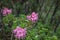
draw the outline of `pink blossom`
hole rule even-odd
[[[15,38],[19,38],[17,39],[24,38],[26,35],[26,29],[20,28],[22,27],[17,26],[17,28],[13,30],[13,31]]]
[[[2,11],[4,17],[5,16],[8,14],[12,13],[12,10],[5,7],[4,7]]]
[[[38,15],[34,12],[32,12],[31,16],[34,17],[36,17]]]
[[[38,19],[38,14],[34,12],[32,12],[32,14],[27,16],[27,19],[33,22],[37,21]]]
[[[28,15],[27,18],[29,20],[31,20],[31,15]]]

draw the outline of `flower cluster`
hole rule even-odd
[[[26,29],[20,28],[22,27],[17,26],[17,28],[13,30],[14,36],[19,39],[24,38],[26,35],[26,31],[27,33]]]
[[[34,12],[32,12],[32,14],[27,16],[27,19],[33,22],[37,21],[38,19],[38,14]]]
[[[5,7],[2,9],[2,13],[4,17],[5,16],[8,14],[12,13],[12,10]]]

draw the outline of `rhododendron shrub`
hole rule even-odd
[[[12,39],[14,39],[14,40],[20,40],[21,38],[22,40],[42,40],[42,38],[46,40],[57,40],[57,36],[53,34],[53,31],[49,29],[52,29],[50,27],[53,27],[48,25],[48,24],[44,25],[43,23],[41,23],[40,19],[39,22],[37,22],[38,21],[38,13],[32,12],[30,15],[20,14],[19,17],[16,17],[14,15],[11,14],[8,15],[3,18],[4,20],[3,21],[6,25],[5,27],[8,27],[5,30],[11,30],[11,31],[9,31],[10,32],[12,31],[12,33],[11,34],[13,34],[11,37],[12,37]],[[11,29],[9,29],[9,26],[7,26],[12,24]],[[33,24],[35,24],[36,21],[37,25],[33,27]],[[8,23],[12,21],[13,22],[13,24],[11,23],[11,24]],[[12,20],[10,21],[10,20]],[[32,24],[32,23],[34,23]],[[33,19],[33,20],[32,20]],[[31,27],[32,27],[32,28]],[[12,29],[12,30],[11,30]],[[27,29],[27,30],[26,30]],[[53,35],[52,35],[53,34]],[[15,39],[14,39],[15,38]]]
[[[48,0],[49,1],[45,0],[0,0],[0,5],[1,13],[0,14],[3,14],[1,15],[0,16],[0,40],[60,40],[60,26],[57,28],[58,30],[57,29],[55,33],[54,30],[57,23],[58,26],[59,22],[60,21],[55,21],[58,20],[60,16],[59,17],[60,11],[58,11],[57,10],[55,14],[55,10],[54,12],[55,8],[54,6],[56,6],[54,1],[53,0]],[[53,19],[52,25],[50,25],[50,20],[52,16],[53,17],[52,21]],[[54,5],[52,6],[50,3],[51,2],[52,4],[52,1],[53,1]],[[51,5],[51,9],[50,7]],[[58,6],[57,9],[58,10]],[[54,13],[54,17],[53,15]],[[56,34],[57,32],[57,36]]]

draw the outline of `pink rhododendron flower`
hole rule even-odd
[[[5,15],[12,13],[12,10],[4,7],[2,10],[3,16],[7,16]]]
[[[19,39],[22,38],[24,38],[26,35],[26,29],[20,28],[22,27],[17,26],[17,28],[13,30],[14,36]]]
[[[31,15],[28,15],[27,18],[29,20],[31,20]]]
[[[32,12],[32,14],[27,16],[27,19],[33,22],[37,21],[38,19],[38,14],[34,12]]]

